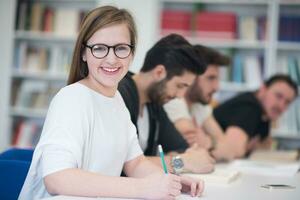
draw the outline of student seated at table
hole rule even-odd
[[[221,127],[225,134],[223,138],[216,141],[216,146],[212,153],[218,159],[230,160],[242,157],[257,148],[270,148],[272,141],[270,133],[270,128],[271,122],[277,120],[283,112],[287,109],[290,104],[298,95],[298,88],[296,84],[288,75],[278,74],[271,76],[256,92],[245,92],[225,102],[214,109],[213,114],[218,123]]]
[[[157,154],[157,145],[162,144],[166,152],[171,153],[165,156],[167,165],[169,169],[176,173],[187,171],[197,173],[206,173],[211,172],[214,168],[214,159],[211,157],[206,149],[195,146],[189,148],[186,142],[168,118],[162,106],[163,104],[176,97],[182,97],[186,90],[193,82],[197,75],[202,74],[205,69],[205,65],[202,59],[196,53],[192,45],[185,39],[181,36],[176,34],[172,34],[162,38],[151,47],[147,53],[140,71],[135,74],[129,72],[119,84],[119,90],[131,115],[131,120],[136,126],[140,144],[145,153],[150,161],[159,164],[160,160]]]
[[[212,149],[215,144],[211,141],[223,135],[223,131],[222,130],[212,115],[212,107],[208,104],[211,103],[213,94],[219,89],[219,73],[220,67],[226,67],[230,61],[228,57],[211,48],[200,45],[193,45],[199,57],[202,57],[206,64],[206,69],[203,75],[198,75],[192,85],[187,90],[183,98],[177,98],[170,101],[164,105],[164,108],[167,113],[170,120],[174,123],[176,128],[183,136],[190,146],[197,144],[207,149]]]
[[[45,122],[40,140],[35,149],[31,165],[26,179],[19,197],[20,200],[39,199],[54,195],[62,195],[96,197],[115,197],[149,199],[175,199],[182,191],[190,192],[192,196],[199,196],[203,189],[203,183],[190,178],[171,174],[164,174],[161,168],[153,164],[146,159],[138,143],[135,126],[131,123],[129,113],[120,94],[117,90],[119,81],[125,76],[132,61],[136,46],[136,28],[132,17],[126,10],[108,6],[104,6],[92,10],[84,19],[77,39],[67,86],[61,89],[51,102]],[[128,177],[119,177],[123,169]]]

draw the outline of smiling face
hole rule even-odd
[[[128,70],[130,64],[132,60],[132,53],[126,58],[122,59],[117,57],[114,53],[113,48],[110,48],[107,56],[103,58],[99,59],[94,57],[90,49],[86,48],[82,55],[82,59],[87,62],[89,73],[87,79],[92,86],[102,93],[108,94],[113,94],[116,92],[119,81],[124,77]],[[100,29],[93,34],[91,38],[87,41],[87,45],[91,46],[95,44],[104,44],[109,46],[113,46],[119,44],[130,44],[130,34],[128,28],[126,24],[118,24],[116,25],[110,26]]]
[[[282,81],[277,81],[279,82],[274,83],[268,87],[264,86],[260,88],[261,100],[264,109],[267,116],[269,120],[274,120],[278,119],[281,114],[287,109],[288,105],[292,102],[295,97],[295,93],[293,89],[286,83]]]
[[[149,98],[151,102],[161,105],[162,105],[173,99],[177,97],[179,98],[183,97],[187,89],[193,82],[196,76],[195,74],[185,71],[182,75],[173,77],[169,80],[165,78],[162,80],[158,82],[152,84],[149,88],[147,93]]]

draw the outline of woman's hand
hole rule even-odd
[[[177,176],[178,175],[169,174],[155,173],[157,174],[152,174],[142,179],[141,192],[142,190],[142,198],[145,199],[165,199],[172,200],[174,199],[181,194],[182,185],[181,184],[181,177]]]
[[[183,176],[185,175],[181,176],[181,181],[182,189],[181,191],[185,193],[191,193],[189,194],[193,197],[197,197],[201,195],[204,189],[204,181],[200,180],[197,180],[192,178],[188,176]]]

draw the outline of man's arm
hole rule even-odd
[[[189,146],[185,139],[183,137],[178,131],[168,117],[164,110],[163,111],[162,107],[159,113],[159,132],[158,143],[162,145],[165,152],[175,151],[180,152],[184,152]]]
[[[211,116],[210,116],[203,122],[202,126],[205,132],[209,134],[216,139],[216,140],[221,139],[223,138],[225,134],[224,132],[212,114]]]
[[[231,160],[235,158],[239,158],[245,156],[245,155],[247,151],[247,145],[249,138],[247,134],[244,130],[239,127],[235,126],[232,126],[228,127],[223,138],[222,139],[218,139],[217,144],[215,150],[212,151],[213,156],[218,160]]]

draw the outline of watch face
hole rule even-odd
[[[183,163],[182,159],[178,158],[176,158],[173,160],[173,164],[174,168],[179,169],[183,168]]]

